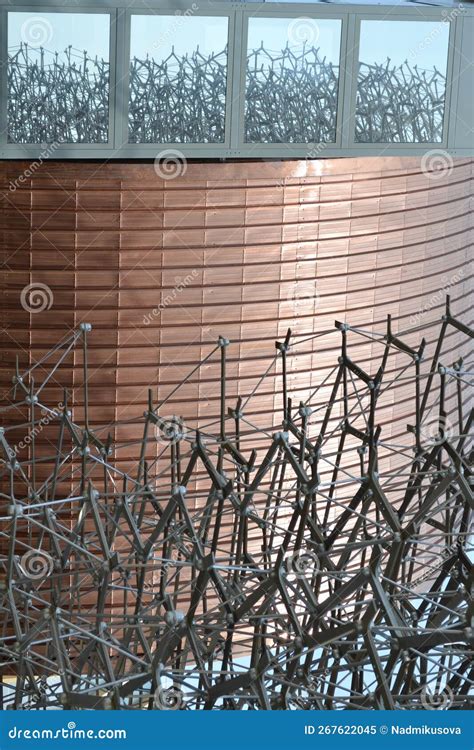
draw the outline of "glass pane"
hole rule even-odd
[[[408,143],[439,142],[443,140],[443,127],[449,30],[449,22],[387,21],[368,20],[361,23],[356,111],[356,142]]]
[[[131,21],[131,46],[129,100],[129,142],[134,143],[220,143],[224,141],[227,57],[228,17],[149,16],[133,15]]]
[[[311,143],[334,142],[336,138],[336,122],[338,87],[341,27],[341,20],[313,19],[300,17],[291,19],[269,18],[249,18],[246,85],[245,124],[245,138],[248,143]]]
[[[110,19],[109,14],[9,12],[8,17],[8,141],[14,143],[106,143],[108,139],[109,93],[109,35]]]

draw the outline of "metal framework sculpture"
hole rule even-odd
[[[109,62],[68,47],[63,55],[42,49],[32,50],[23,42],[18,48],[10,48],[8,64],[8,139],[10,143],[107,143],[110,79]],[[223,143],[225,139],[225,111],[227,80],[227,48],[206,57],[197,49],[188,55],[178,56],[174,51],[164,60],[133,58],[130,63],[128,124],[130,143]],[[245,138],[248,143],[335,143],[339,66],[321,57],[319,48],[307,46],[295,50],[288,45],[279,53],[271,53],[262,46],[247,53],[245,110]],[[438,142],[442,141],[446,79],[437,69],[427,72],[410,65],[394,66],[388,61],[382,65],[361,64],[359,68],[356,110],[356,141],[372,143]]]
[[[339,70],[339,66],[321,57],[319,48],[304,46],[294,51],[288,44],[280,53],[272,53],[265,49],[262,42],[261,48],[250,51],[247,60],[245,114],[245,140],[252,143],[307,143],[334,142],[336,138],[336,124]]]
[[[143,438],[126,450],[137,455],[136,466],[121,470],[110,427],[91,427],[88,393],[88,342],[91,327],[85,324],[24,373],[14,375],[14,401],[0,410],[5,425],[0,434],[2,450],[1,615],[0,659],[5,706],[17,708],[280,710],[289,709],[465,708],[473,703],[473,566],[469,555],[472,509],[472,431],[474,412],[469,406],[469,365],[460,359],[451,366],[442,357],[447,331],[472,340],[474,332],[451,314],[449,297],[433,355],[425,360],[425,339],[416,349],[406,343],[408,332],[394,333],[389,317],[385,333],[370,332],[337,322],[333,335],[341,338],[340,355],[332,371],[297,405],[288,390],[293,347],[291,332],[277,344],[274,359],[249,396],[229,405],[226,370],[229,342],[223,337],[201,363],[220,358],[220,414],[199,430],[168,414],[167,400],[199,372],[199,364],[163,402],[155,404],[152,391],[142,420]],[[413,389],[413,420],[402,443],[385,439],[377,408],[401,378]],[[248,408],[275,367],[281,375],[282,429],[274,434],[253,427]],[[82,345],[83,386],[53,406],[44,398],[76,345]],[[368,339],[381,350],[376,373],[369,374],[351,358],[351,343]],[[449,414],[445,405],[452,390],[455,406]],[[391,469],[392,456],[402,459],[401,465]],[[393,359],[403,358],[403,366],[393,369]]]
[[[107,143],[110,82],[110,64],[97,57],[92,60],[85,51],[81,53],[70,46],[61,54],[40,48],[31,50],[27,44],[21,43],[18,48],[9,49],[7,72],[8,76],[8,139],[10,143]]]
[[[371,143],[420,143],[441,142],[443,138],[443,131],[446,85],[446,77],[435,68],[430,71],[420,70],[416,64],[412,66],[406,61],[403,65],[395,66],[388,60],[383,64],[360,64],[358,76],[356,108],[356,141]]]
[[[144,60],[133,58],[130,65],[129,94],[129,142],[134,143],[222,143],[225,139],[225,123],[227,68],[227,48],[217,53],[205,57],[198,48],[189,55],[179,56],[173,50],[166,59],[158,60],[148,57]]]

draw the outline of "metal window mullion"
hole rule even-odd
[[[469,148],[470,154],[474,154],[474,99],[473,95],[474,53],[474,16],[472,15],[463,17],[463,22],[458,24],[461,28],[458,39],[460,64],[457,83],[458,91],[457,109],[454,113],[453,120],[453,126],[456,149]]]
[[[457,17],[448,21],[449,27],[448,47],[446,63],[446,82],[444,98],[442,141],[431,144],[438,148],[448,148],[449,135],[453,110],[453,103],[457,106],[459,79],[453,75],[456,68],[456,44],[461,43],[460,36],[457,35]],[[453,113],[456,114],[456,109]]]
[[[254,157],[255,144],[246,143],[245,138],[245,115],[246,93],[247,67],[248,37],[250,18],[256,14],[245,9],[242,13],[242,32],[240,44],[241,44],[241,54],[240,75],[238,85],[239,107],[239,147],[247,157]]]
[[[338,125],[341,130],[341,149],[349,148],[354,140],[355,118],[355,94],[357,82],[358,52],[358,24],[356,14],[348,14],[346,17],[347,30],[345,40],[345,49],[341,51],[341,64],[344,64],[345,69],[344,74],[344,88],[342,92],[341,101],[338,108],[340,111],[341,117],[340,124],[338,118]]]
[[[352,105],[352,94],[354,83],[354,72],[357,68],[354,53],[354,46],[356,38],[356,23],[354,14],[347,14],[343,19],[344,29],[341,41],[341,51],[339,63],[339,90],[337,118],[338,138],[340,137],[341,148],[347,148],[351,141],[351,135],[353,126]]]
[[[345,135],[342,146],[346,148],[359,148],[360,144],[356,142],[356,113],[357,87],[359,71],[359,52],[361,24],[365,17],[364,15],[356,13],[350,19],[351,30],[348,39],[347,53],[350,54],[350,83],[346,102],[347,110],[347,117]],[[380,144],[368,144],[371,146]]]
[[[232,142],[233,110],[234,73],[235,69],[235,55],[236,33],[235,13],[230,9],[227,19],[227,47],[226,70],[226,88],[224,122],[224,143],[219,144],[230,150]]]
[[[446,87],[445,116],[446,142],[448,148],[455,148],[456,138],[456,122],[458,115],[458,108],[460,105],[459,93],[462,55],[462,45],[463,27],[457,16],[451,23],[452,44],[453,48],[452,53],[452,61],[447,73],[447,81],[450,85]],[[448,104],[448,93],[449,95],[449,107]]]
[[[112,9],[109,14],[109,115],[108,120],[109,124],[108,133],[108,148],[115,148],[116,108],[116,85],[117,75],[116,62],[117,40],[117,9]]]
[[[120,150],[124,146],[128,145],[128,113],[129,99],[130,37],[131,15],[125,8],[117,8],[116,24],[115,81],[115,118],[114,141],[114,151]]]
[[[245,82],[245,68],[246,56],[245,51],[244,28],[245,24],[243,11],[232,9],[232,15],[234,20],[233,27],[233,36],[231,41],[229,37],[229,50],[232,45],[232,77],[230,89],[229,100],[226,106],[230,108],[225,112],[230,119],[230,150],[240,151],[243,143],[242,121],[241,112],[243,95],[241,86],[242,74]]]
[[[7,129],[8,125],[7,116],[8,94],[8,78],[7,74],[8,58],[8,40],[7,17],[7,10],[0,8],[0,59],[1,63],[0,70],[0,148],[7,144]]]

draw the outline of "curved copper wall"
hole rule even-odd
[[[237,380],[228,397],[250,392],[274,355],[274,343],[290,326],[298,337],[333,328],[335,319],[345,319],[357,326],[383,325],[387,313],[393,314],[395,331],[414,326],[441,317],[446,286],[453,297],[453,312],[470,322],[472,268],[470,263],[473,160],[458,160],[443,174],[422,173],[418,159],[370,158],[357,159],[225,164],[188,164],[186,173],[173,179],[160,178],[151,164],[48,163],[33,168],[21,162],[0,165],[2,183],[3,335],[2,382],[10,382],[16,354],[23,366],[35,361],[67,331],[82,321],[92,322],[90,395],[94,423],[122,422],[116,436],[123,441],[139,436],[133,419],[144,410],[149,385],[161,400],[212,347],[220,333],[231,340],[229,372]],[[181,414],[186,421],[218,415],[218,367],[216,358],[168,403],[168,414]],[[339,338],[304,343],[293,358],[292,388],[305,390],[327,374],[338,353]],[[260,426],[269,428],[281,420],[280,404],[275,398],[272,378],[247,418]],[[397,434],[404,430],[413,399],[401,382],[394,402],[385,405],[385,429]],[[53,292],[52,308],[29,314],[20,304],[21,290],[30,283],[45,283]],[[370,372],[380,354],[370,342],[358,348],[357,356]],[[81,364],[77,356],[66,378],[68,386],[81,381]],[[451,331],[448,341],[453,361],[457,356],[457,335]],[[134,459],[133,452],[123,451],[121,460]],[[58,388],[51,398],[62,399]]]

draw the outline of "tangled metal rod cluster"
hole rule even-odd
[[[279,54],[272,55],[262,44],[260,48],[251,52],[248,57],[247,72],[245,135],[247,142],[282,143],[314,143],[335,142],[339,67],[320,57],[319,49],[303,47],[297,54],[288,46]]]
[[[178,57],[174,51],[165,59],[159,62],[147,56],[144,60],[133,58],[130,67],[129,116],[129,141],[135,143],[167,143],[171,142],[188,143],[219,143],[225,140],[225,111],[227,68],[227,49],[205,57],[198,48],[192,54]]]
[[[472,510],[472,430],[474,411],[469,408],[469,366],[460,359],[451,366],[442,355],[447,332],[472,341],[474,332],[452,315],[448,299],[433,355],[428,358],[424,339],[416,349],[407,344],[407,332],[394,333],[389,317],[385,333],[370,332],[337,322],[333,335],[341,339],[340,355],[332,371],[297,405],[288,390],[293,348],[291,332],[276,347],[273,365],[281,380],[282,429],[273,435],[252,426],[249,407],[270,375],[267,369],[249,396],[229,405],[227,369],[229,342],[222,337],[203,362],[216,358],[220,372],[220,413],[197,431],[177,417],[165,418],[167,398],[156,404],[150,391],[134,466],[124,470],[109,427],[91,425],[88,395],[88,343],[91,328],[86,323],[26,372],[14,376],[14,401],[1,410],[4,426],[0,434],[2,490],[0,659],[5,706],[20,709],[41,708],[273,710],[292,709],[465,708],[473,703],[473,567],[469,551]],[[402,442],[385,439],[377,409],[401,378],[413,387],[413,419]],[[83,385],[53,407],[45,398],[75,348],[83,363]],[[369,338],[380,353],[375,374],[369,374],[351,358],[352,342]],[[448,393],[455,407],[446,413]],[[391,458],[402,459],[393,469]]]
[[[8,79],[8,140],[12,143],[106,143],[108,139],[110,73],[109,63],[97,57],[92,60],[85,51],[80,55],[70,46],[60,55],[43,49],[31,51],[27,44],[21,43],[19,47],[9,51],[7,71]]]
[[[359,68],[356,110],[356,138],[357,142],[406,143],[441,142],[443,138],[443,129],[446,83],[446,78],[437,69],[426,71],[410,66],[407,60],[402,66],[391,66],[388,59],[384,64],[367,65],[362,63]]]
[[[108,122],[110,79],[109,63],[68,47],[62,55],[41,49],[32,51],[24,43],[10,51],[8,65],[8,142],[27,143],[105,143],[108,139]],[[208,55],[201,54],[198,47],[194,52],[180,57],[173,51],[164,60],[132,58],[129,71],[128,120],[130,143],[222,143],[225,139],[227,72],[227,49]],[[248,52],[245,100],[245,140],[250,143],[329,143],[335,141],[339,74],[339,67],[321,56],[319,48],[302,46],[297,52],[288,45],[278,54],[267,50],[262,46]],[[442,140],[446,79],[438,70],[426,72],[408,64],[393,66],[388,59],[385,64],[360,65],[356,109],[356,140],[360,142],[437,142]]]

